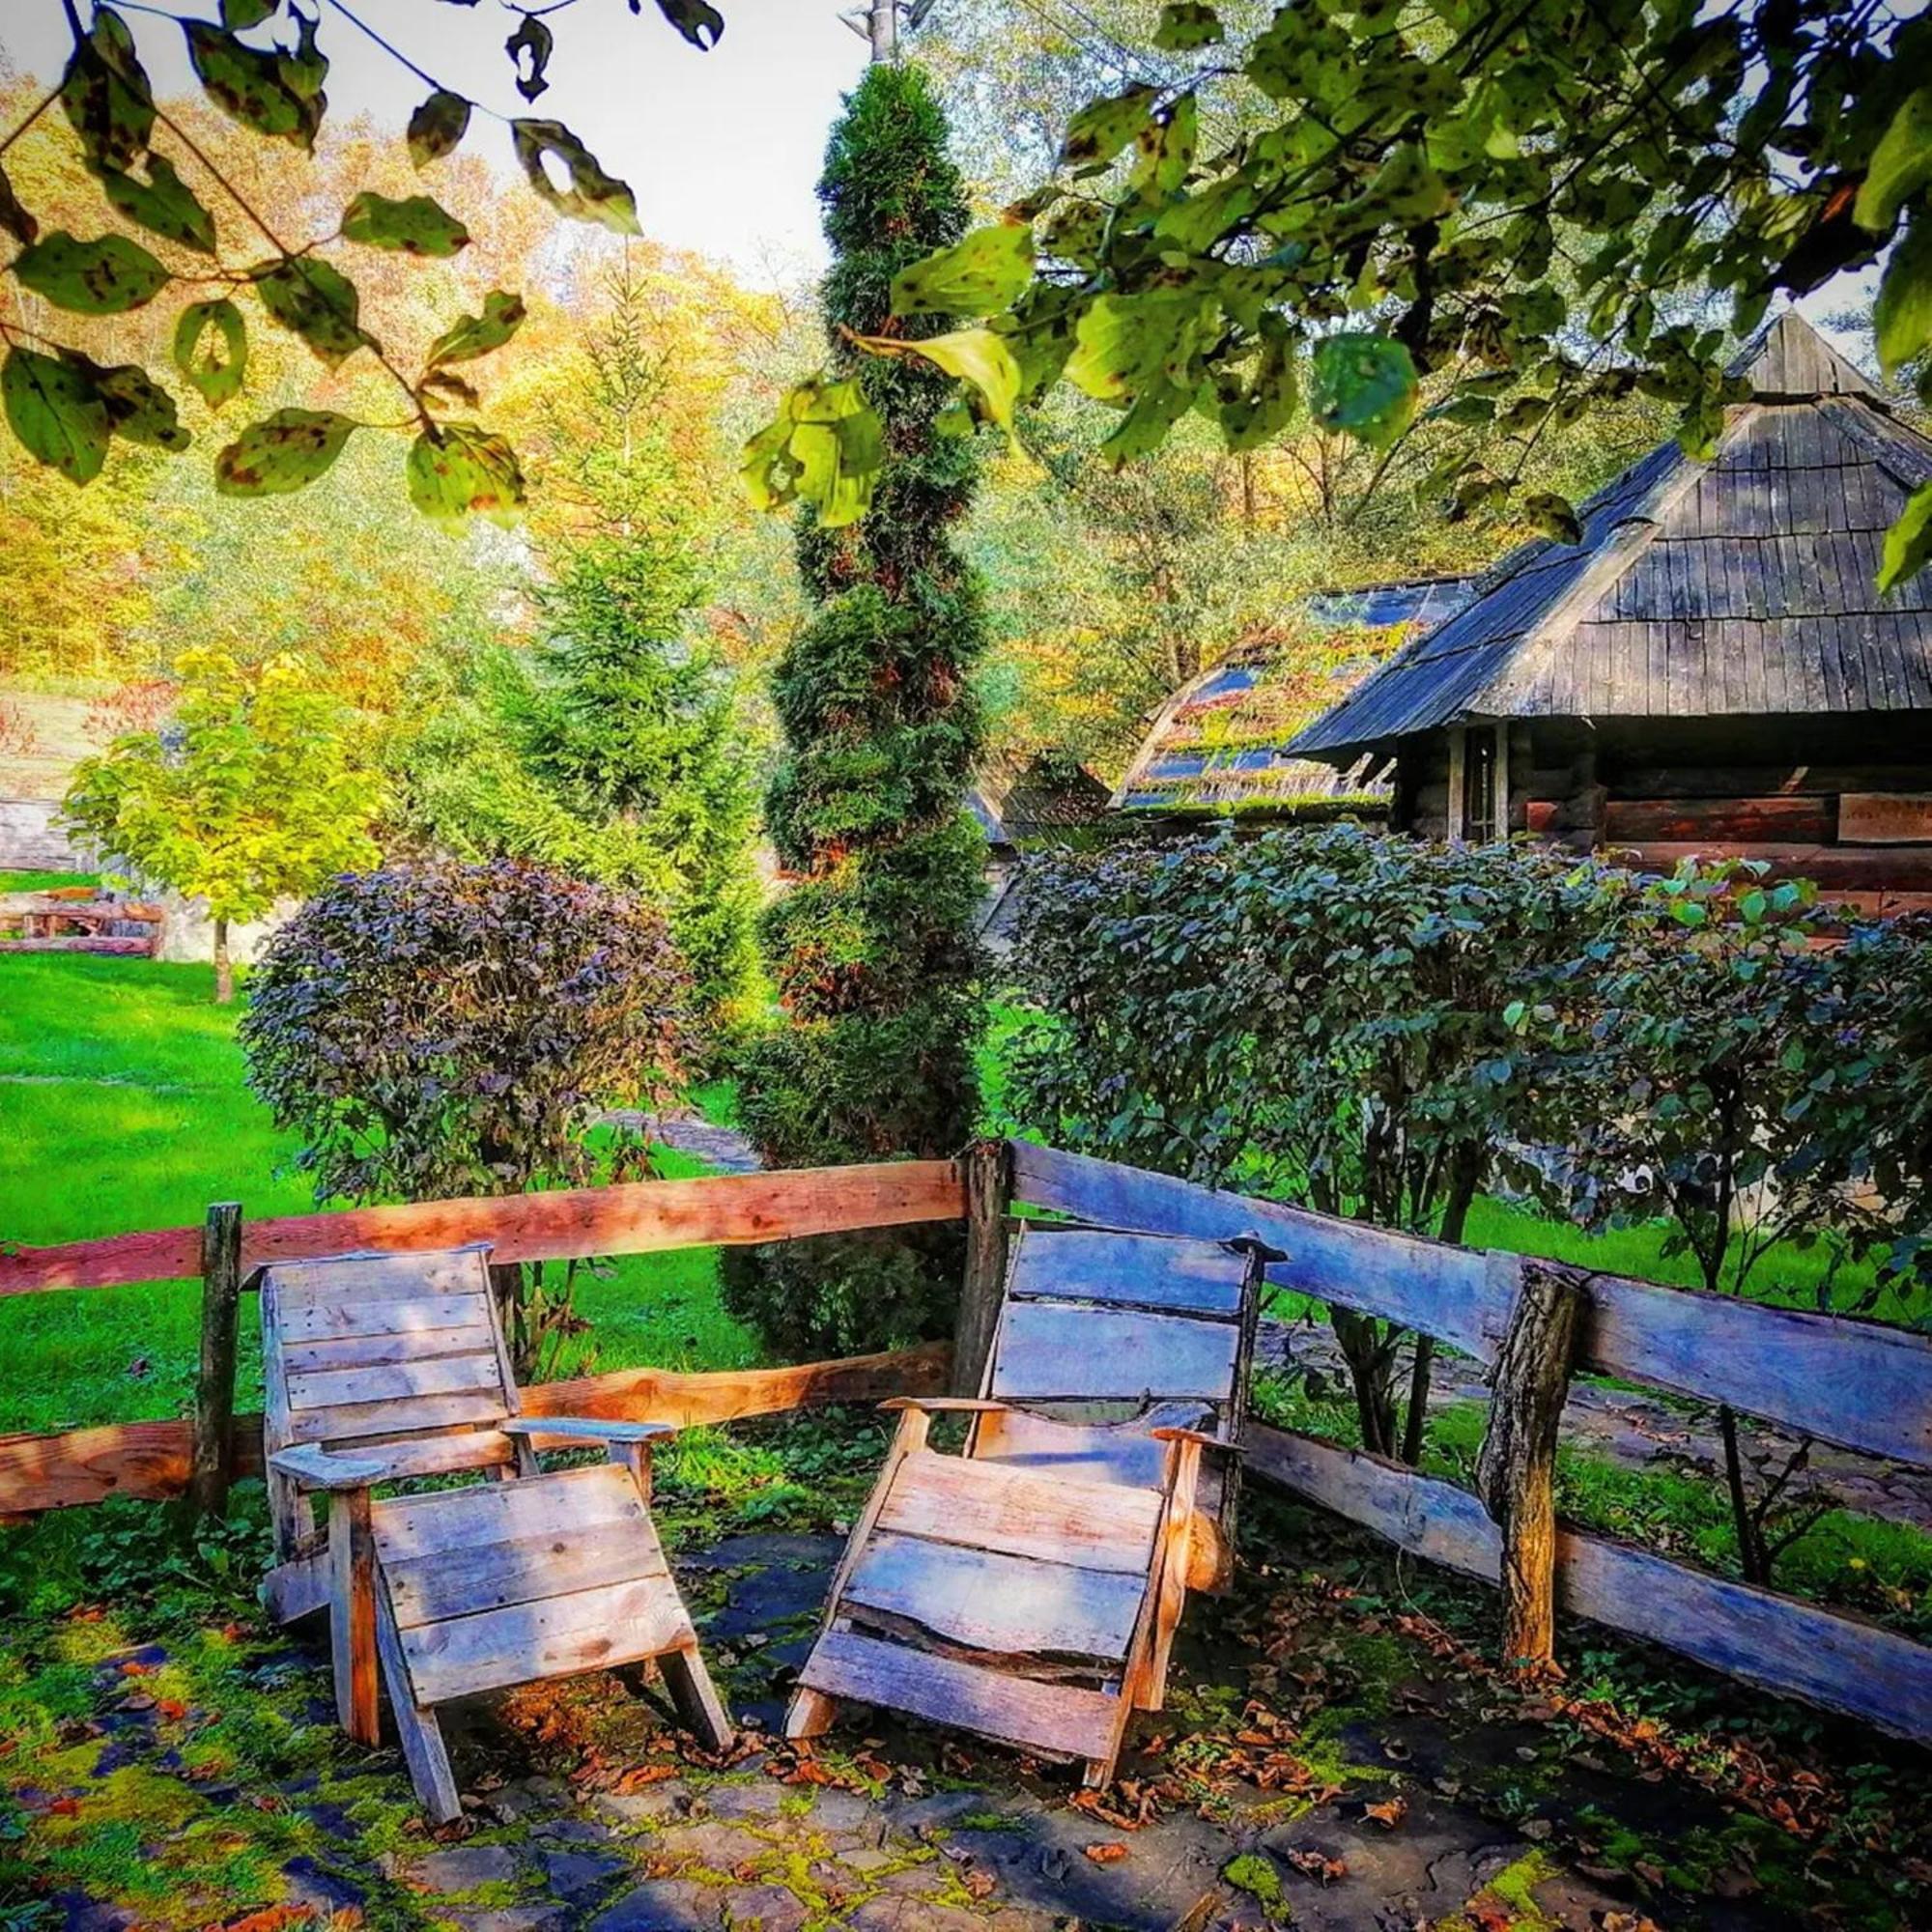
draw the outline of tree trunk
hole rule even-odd
[[[1735,1416],[1728,1405],[1720,1405],[1718,1415],[1725,1461],[1726,1481],[1739,1548],[1742,1575],[1747,1583],[1768,1585],[1770,1577],[1761,1535],[1749,1506]]]
[[[1435,1337],[1418,1332],[1412,1366],[1401,1458],[1409,1466],[1418,1466],[1425,1441],[1428,1400],[1432,1381]],[[1439,1231],[1439,1238],[1454,1245],[1462,1242],[1480,1170],[1480,1156],[1472,1150],[1465,1150],[1457,1156],[1450,1194]]]
[[[1331,1304],[1330,1320],[1352,1378],[1364,1448],[1378,1456],[1394,1457],[1397,1433],[1393,1383],[1394,1335],[1382,1335],[1376,1321]]]
[[[226,919],[218,917],[213,922],[213,960],[215,976],[215,1003],[222,1005],[232,1004],[234,996],[233,971],[229,949],[228,923]]]

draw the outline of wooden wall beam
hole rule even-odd
[[[1612,1275],[1595,1274],[1576,1368],[1733,1406],[1852,1450],[1932,1467],[1932,1338],[1872,1321],[1769,1306]],[[1267,1267],[1268,1283],[1418,1328],[1489,1363],[1507,1329],[1524,1258],[1454,1246],[1335,1219],[1085,1156],[1015,1142],[1015,1199],[1110,1228],[1222,1238],[1256,1231],[1289,1257]]]
[[[1932,1741],[1932,1648],[1857,1617],[1684,1566],[1618,1541],[1560,1528],[1555,1552],[1556,1596],[1560,1608],[1627,1634],[1654,1641],[1715,1670],[1923,1743]],[[1474,1494],[1391,1463],[1290,1432],[1251,1425],[1244,1447],[1247,1469],[1372,1530],[1417,1555],[1495,1584],[1501,1571],[1501,1535]]]
[[[773,1369],[685,1374],[649,1368],[529,1386],[521,1392],[525,1414],[567,1414],[606,1419],[662,1420],[686,1428],[835,1403],[882,1401],[896,1395],[940,1394],[948,1385],[950,1348],[943,1341],[905,1350]],[[185,1417],[105,1426],[58,1434],[0,1436],[0,1518],[96,1502],[113,1492],[159,1500],[181,1496],[187,1488],[191,1463],[191,1427]],[[234,1474],[242,1476],[262,1473],[262,1419],[258,1414],[235,1417],[231,1436]],[[542,1447],[582,1446],[538,1436]]]
[[[500,1263],[638,1253],[695,1246],[750,1244],[838,1232],[963,1218],[965,1185],[956,1162],[912,1161],[641,1182],[541,1193],[426,1202],[252,1220],[244,1231],[243,1266],[369,1249],[431,1250],[491,1240]],[[43,1247],[14,1246],[0,1253],[0,1295],[180,1278],[198,1272],[201,1229],[175,1228]]]

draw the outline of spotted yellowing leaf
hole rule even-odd
[[[322,118],[324,102],[320,93],[306,93],[292,81],[276,52],[254,49],[227,32],[205,21],[183,22],[191,63],[210,99],[229,116],[261,135],[287,140],[305,149],[311,146]]]
[[[515,334],[527,315],[522,296],[501,291],[493,291],[486,296],[481,316],[464,316],[431,345],[426,365],[433,368],[450,363],[474,359],[506,344]]]
[[[407,141],[412,163],[418,170],[454,151],[466,135],[472,104],[458,93],[439,88],[414,110],[408,125]]]
[[[535,192],[560,213],[572,218],[596,223],[622,235],[639,235],[634,195],[626,185],[606,172],[578,138],[559,122],[520,118],[511,124],[515,152]],[[566,186],[553,177],[552,165],[560,166],[569,179]]]
[[[882,424],[855,381],[828,382],[820,377],[796,385],[784,398],[777,418],[746,442],[739,472],[756,507],[771,511],[800,499],[813,506],[822,526],[839,527],[857,521],[868,508],[885,455]]]
[[[1552,492],[1540,492],[1525,497],[1522,506],[1523,514],[1542,534],[1560,544],[1573,545],[1581,542],[1582,530],[1577,512],[1567,497]]]
[[[660,13],[691,44],[707,51],[717,44],[724,30],[724,17],[706,0],[656,0]],[[639,0],[631,0],[633,13],[639,11]]]
[[[77,42],[62,80],[62,104],[90,165],[127,169],[146,151],[156,116],[151,85],[136,54],[132,36],[120,15],[107,6],[98,6],[87,37]]]
[[[933,314],[974,316],[995,315],[1010,306],[1033,279],[1035,257],[1032,231],[1029,225],[1003,223],[974,230],[956,243],[904,269],[893,278],[891,299],[896,315]]]
[[[526,500],[526,483],[516,455],[507,440],[473,424],[447,424],[422,433],[412,447],[405,470],[412,504],[432,521],[447,528],[459,528],[467,518],[479,515],[507,527],[518,520]]]
[[[164,156],[152,152],[146,158],[146,181],[128,173],[104,167],[97,172],[104,196],[118,213],[161,238],[199,252],[212,255],[216,252],[216,231],[212,214]]]
[[[321,360],[334,368],[364,343],[359,325],[359,298],[354,285],[329,264],[316,257],[298,257],[262,265],[252,271],[253,287],[271,319],[300,337]]]
[[[1322,339],[1312,356],[1309,390],[1310,409],[1320,426],[1328,431],[1350,433],[1377,447],[1385,447],[1406,429],[1419,405],[1420,384],[1408,350],[1400,343],[1369,331],[1344,331]]]
[[[505,43],[505,49],[517,71],[516,86],[526,101],[534,101],[549,86],[546,70],[554,48],[554,35],[546,23],[534,14],[526,14],[517,29]]]
[[[105,402],[86,375],[65,360],[14,346],[0,368],[0,402],[12,430],[30,454],[80,486],[92,480],[102,467],[111,438],[111,421]]]
[[[223,448],[215,462],[216,492],[230,497],[255,497],[292,493],[302,489],[325,473],[334,463],[351,434],[359,426],[355,419],[333,412],[285,409],[244,430],[235,442]]]
[[[277,10],[280,0],[221,0],[220,16],[223,26],[233,32],[244,32],[261,25],[271,17]]]
[[[4,170],[0,168],[0,228],[22,245],[33,243],[39,233],[39,222],[18,199]]]
[[[916,340],[894,337],[857,337],[858,345],[873,354],[927,360],[944,373],[966,382],[978,394],[985,416],[1011,434],[1013,412],[1022,387],[1022,370],[1006,338],[986,327],[974,327]]]
[[[1060,157],[1063,165],[1099,169],[1109,164],[1139,133],[1151,118],[1158,91],[1150,86],[1138,85],[1118,96],[1095,100],[1073,113],[1067,124]]]
[[[423,257],[449,258],[469,244],[469,231],[431,197],[419,195],[396,200],[365,189],[355,196],[343,215],[341,230],[344,239],[363,244]]]
[[[109,233],[92,241],[79,239],[65,231],[55,231],[23,250],[10,266],[20,284],[63,309],[89,315],[117,315],[147,304],[170,281],[169,272],[154,255],[127,237]]]
[[[105,405],[113,434],[132,442],[177,453],[187,448],[193,439],[179,422],[176,400],[137,364],[103,367],[78,352],[69,349],[62,351],[64,359],[92,384]]]
[[[233,302],[224,298],[191,305],[181,313],[174,336],[173,356],[176,367],[212,409],[218,409],[239,391],[243,381],[248,354],[243,317]]]

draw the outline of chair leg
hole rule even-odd
[[[450,1824],[462,1816],[461,1798],[434,1707],[416,1704],[403,1651],[385,1593],[379,1592],[376,1609],[377,1644],[403,1751],[418,1797],[432,1824]]]
[[[343,1729],[357,1742],[372,1747],[380,1742],[379,1683],[375,1619],[377,1586],[369,1492],[361,1490],[336,1495],[329,1511],[330,1638],[337,1711]]]
[[[689,1647],[663,1653],[658,1660],[677,1713],[690,1730],[713,1751],[723,1751],[730,1746],[735,1734],[707,1671],[700,1653],[694,1641]]]
[[[802,1688],[795,1690],[788,1706],[784,1725],[784,1735],[788,1740],[801,1741],[820,1736],[830,1728],[836,1719],[837,1702],[833,1697],[812,1690]]]

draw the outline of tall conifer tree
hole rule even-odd
[[[980,588],[952,541],[977,479],[971,441],[941,425],[953,385],[922,360],[855,355],[847,335],[935,335],[951,326],[947,317],[895,318],[889,294],[895,272],[962,236],[969,218],[961,179],[948,156],[946,121],[925,75],[916,67],[882,61],[867,70],[833,131],[819,191],[834,260],[823,289],[834,373],[857,379],[882,422],[887,455],[869,514],[835,530],[801,512],[797,557],[816,611],[779,665],[773,691],[786,744],[766,803],[769,832],[795,885],[765,918],[766,954],[788,1022],[756,1046],[746,1066],[745,1122],[769,1161],[781,1166],[953,1154],[971,1132],[978,1102],[973,1055],[979,1028],[975,917],[981,891],[983,840],[962,807],[981,737],[970,674],[986,642]],[[956,1257],[929,1237],[866,1236],[759,1252],[731,1270],[731,1301],[779,1343],[846,1346],[945,1326],[956,1288]]]

